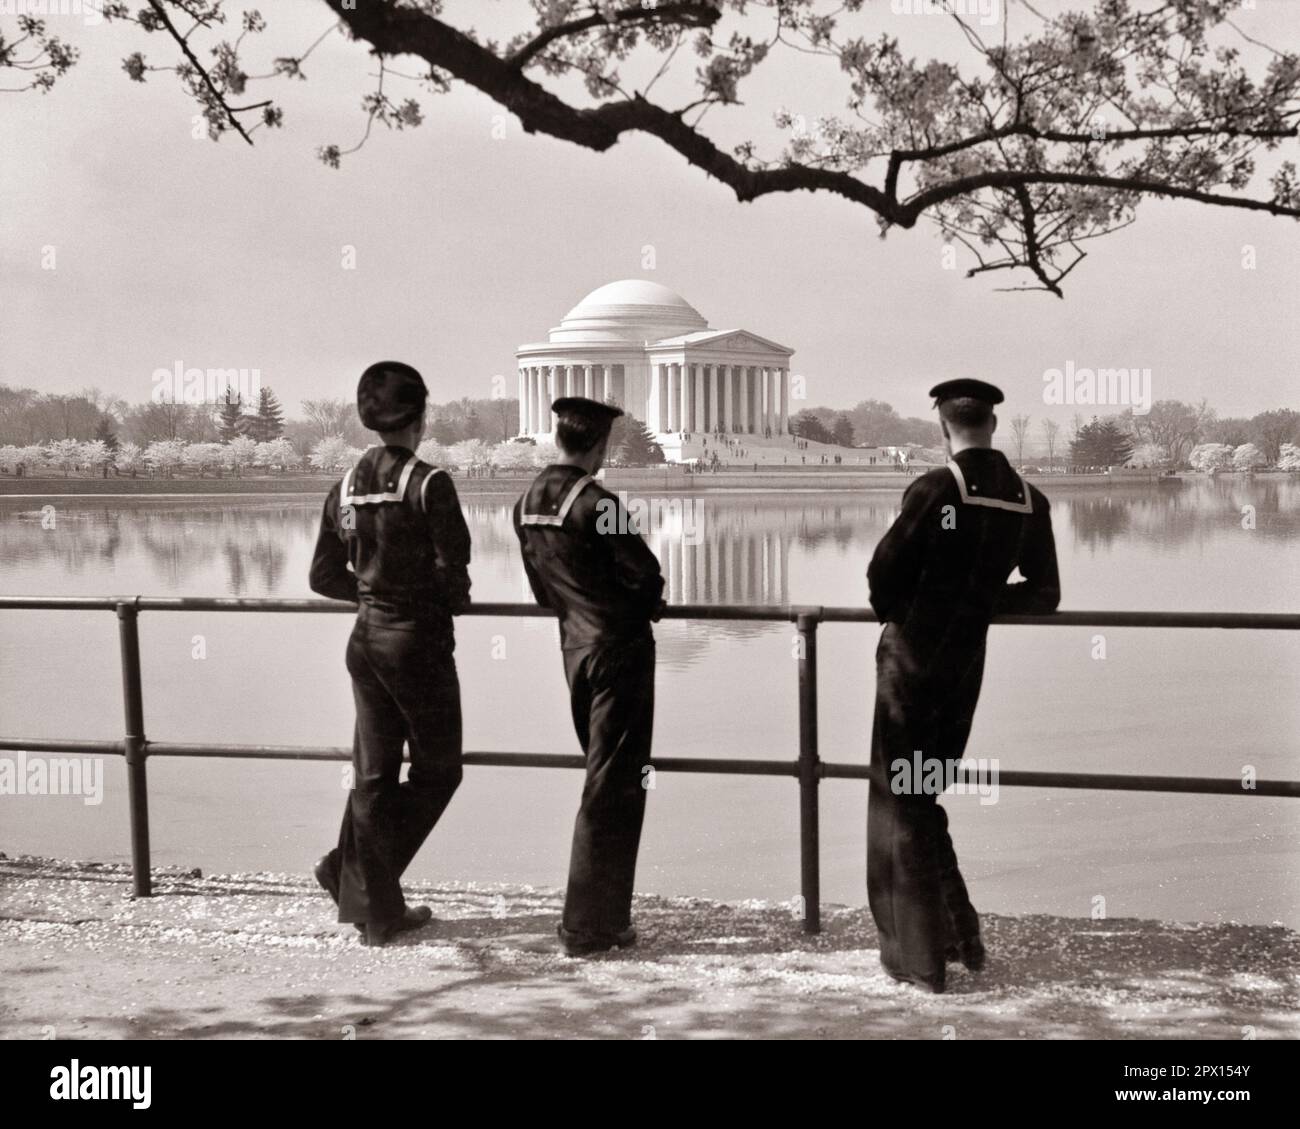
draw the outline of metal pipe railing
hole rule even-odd
[[[138,621],[141,611],[199,612],[354,613],[353,605],[329,600],[117,596],[112,597],[0,596],[0,610],[52,610],[115,611],[119,623],[124,719],[123,741],[0,738],[0,750],[43,754],[74,753],[122,756],[126,759],[134,891],[137,896],[152,895],[146,764],[150,756],[233,757],[257,759],[346,760],[352,755],[348,747],[283,746],[150,742],[145,735]],[[817,630],[820,623],[874,623],[878,619],[870,609],[820,606],[674,605],[665,609],[664,618],[795,623],[798,640],[798,752],[795,760],[655,757],[655,771],[795,777],[800,789],[800,869],[805,931],[820,931],[819,784],[823,778],[870,779],[871,765],[821,761],[819,750],[817,686]],[[1239,779],[1197,777],[998,770],[998,785],[1300,798],[1300,781],[1260,780],[1246,790]],[[994,617],[994,624],[1159,628],[1300,630],[1300,614],[1067,611],[1047,615]],[[585,760],[579,755],[496,751],[467,751],[463,758],[466,765],[582,769]],[[554,613],[531,604],[484,603],[471,606],[466,615],[548,617]],[[976,784],[965,768],[957,773],[956,780]]]
[[[138,596],[90,597],[0,596],[0,610],[114,610],[124,602],[140,611],[319,613],[355,614],[355,606],[343,602],[312,598],[150,597]],[[1025,625],[1221,629],[1300,630],[1300,613],[1252,613],[1082,610],[1058,611],[1043,615],[996,615],[991,622],[1000,625]],[[800,614],[815,615],[819,622],[875,623],[880,621],[869,608],[790,605],[701,605],[681,604],[667,606],[662,617],[666,619],[734,620],[777,622],[795,622]],[[492,602],[474,604],[462,614],[469,616],[553,617],[553,611],[532,604]]]

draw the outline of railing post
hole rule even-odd
[[[798,663],[799,747],[798,774],[800,793],[800,843],[801,885],[804,913],[804,932],[812,934],[820,933],[819,801],[818,789],[821,773],[818,745],[817,687],[817,631],[821,608],[800,610],[796,617],[799,644]]]
[[[128,788],[132,862],[135,897],[147,897],[152,895],[146,766],[147,750],[144,732],[141,674],[138,629],[138,610],[134,603],[120,602],[117,606],[119,625],[125,730],[124,745]]]

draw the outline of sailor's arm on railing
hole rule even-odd
[[[333,599],[356,604],[358,600],[357,578],[349,569],[347,551],[339,532],[337,522],[339,485],[335,485],[327,497],[323,506],[319,533],[309,573],[309,586],[317,594]]]
[[[531,558],[529,546],[522,527],[521,518],[523,498],[520,498],[512,508],[512,525],[521,549],[521,558],[530,588],[539,607],[548,609],[552,607],[550,596]]]
[[[900,513],[877,544],[867,569],[869,600],[879,619],[901,618],[903,610],[912,598],[921,563],[930,547],[937,524],[930,520],[932,507],[938,499],[937,487],[933,479],[921,478],[912,483],[904,493]]]
[[[664,604],[663,596],[666,585],[659,560],[647,544],[620,499],[608,495],[603,501],[612,501],[615,507],[616,520],[609,522],[607,517],[603,520],[594,513],[584,516],[591,523],[590,530],[608,550],[613,561],[615,581],[629,594],[637,608],[654,622],[660,618]]]
[[[436,555],[436,567],[449,610],[454,614],[462,614],[470,605],[471,582],[469,572],[472,548],[470,533],[461,509],[454,483],[448,474],[435,473],[430,480],[426,500],[427,511]]]
[[[1013,584],[1006,584],[996,606],[996,611],[1005,614],[1047,614],[1055,611],[1059,605],[1061,593],[1058,566],[1048,500],[1036,488],[1029,486],[1034,509],[1028,518],[1018,564],[1023,581]]]

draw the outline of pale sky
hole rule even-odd
[[[1154,398],[1207,399],[1224,416],[1300,404],[1300,226],[1290,221],[1186,203],[1144,202],[1134,227],[1091,245],[1090,256],[1066,282],[1066,296],[996,293],[1007,278],[942,270],[942,245],[930,224],[879,239],[872,213],[829,196],[784,195],[745,205],[652,138],[626,139],[607,155],[523,134],[514,118],[463,86],[445,97],[423,96],[426,124],[401,135],[377,127],[368,145],[333,172],[314,159],[317,144],[353,144],[364,126],[359,104],[375,65],[341,36],[331,36],[307,63],[308,82],[253,85],[248,101],[274,94],[286,112],[285,130],[257,132],[253,149],[232,135],[218,144],[191,138],[193,109],[170,74],[134,85],[121,70],[121,58],[141,48],[158,63],[173,58],[162,38],[65,17],[51,21],[84,55],[50,95],[5,95],[0,123],[0,382],[62,392],[94,385],[142,402],[159,367],[256,368],[294,416],[303,397],[350,396],[361,368],[382,356],[408,360],[425,372],[434,400],[491,396],[495,374],[515,393],[515,345],[540,339],[585,293],[615,278],[646,277],[677,290],[717,328],[745,328],[795,349],[792,371],[806,378],[809,403],[846,407],[866,397],[888,400],[904,415],[927,415],[929,384],[954,375],[980,376],[1005,387],[1009,409],[1043,417],[1043,373],[1063,366],[1150,368]],[[846,87],[834,64],[775,55],[743,89],[748,106],[711,116],[708,127],[727,141],[769,130],[770,112],[782,106],[813,116],[842,109]],[[259,6],[271,27],[248,56],[250,70],[302,49],[332,22],[317,0],[268,0]],[[953,52],[955,31],[943,17],[894,15],[877,0],[870,19],[920,56]],[[1240,28],[1281,48],[1300,49],[1300,2],[1261,0],[1237,18]],[[521,5],[462,2],[451,7],[484,30]],[[345,245],[355,247],[357,270],[342,269]],[[56,270],[41,269],[46,247],[54,247]],[[1242,269],[1246,246],[1254,247],[1256,270]],[[646,247],[653,248],[654,270],[642,269]],[[1065,424],[1074,409],[1052,412]]]

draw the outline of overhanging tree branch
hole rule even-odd
[[[909,227],[921,213],[939,204],[984,188],[1017,188],[1033,184],[1104,188],[1122,192],[1189,200],[1210,205],[1261,211],[1277,216],[1300,218],[1300,207],[1250,198],[1226,196],[1148,179],[1048,171],[992,170],[943,183],[917,194],[904,202],[900,226]]]
[[[236,116],[241,111],[231,107],[226,100],[224,94],[218,89],[209,72],[194,55],[188,44],[188,34],[183,35],[172,20],[161,0],[148,0],[149,5],[162,26],[178,44],[182,52],[209,92],[215,104],[221,107],[232,128],[251,146],[253,141]],[[245,111],[259,107],[244,107]]]
[[[844,35],[861,5],[815,0],[555,0],[533,3],[535,24],[498,47],[443,19],[441,0],[322,0],[353,39],[379,57],[381,70],[403,54],[423,60],[434,91],[458,79],[515,115],[523,129],[604,154],[630,133],[654,137],[744,201],[796,191],[828,192],[871,210],[882,228],[912,228],[923,215],[974,252],[980,264],[970,273],[1023,268],[1052,293],[1084,256],[1078,245],[1130,224],[1139,200],[1152,196],[1300,219],[1300,178],[1291,160],[1273,169],[1268,199],[1249,194],[1260,155],[1300,136],[1300,56],[1271,49],[1263,75],[1249,75],[1238,59],[1242,34],[1214,44],[1208,34],[1223,25],[1235,31],[1224,0],[1176,0],[1139,10],[1107,0],[1093,0],[1093,10],[1042,15],[1029,36],[1013,40],[1006,11],[999,43],[987,42],[954,10],[965,44],[988,72],[967,74],[954,61],[908,59],[888,34],[871,41]],[[763,159],[754,140],[726,148],[701,130],[705,114],[742,105],[738,86],[777,49],[837,61],[850,82],[849,118],[824,117],[808,132],[804,116],[779,107],[775,124],[790,131],[788,147],[774,159]],[[205,67],[190,40],[224,23],[223,0],[149,0],[134,19],[125,4],[106,5],[105,16],[168,32],[184,58],[175,69],[203,108],[214,139],[229,127],[251,142],[237,115],[261,109],[264,124],[280,125],[281,111],[271,103],[229,104],[249,80],[238,60],[244,37],[266,26],[257,12],[243,12],[244,34],[211,48],[216,61]],[[414,99],[392,104],[380,89],[363,100],[368,125],[419,126],[423,110]],[[678,109],[650,99],[657,82],[688,55],[687,42],[696,54],[695,97],[674,96]],[[273,76],[301,78],[300,58],[275,57]],[[133,79],[155,70],[137,53],[123,64]],[[0,67],[23,65],[13,52],[0,38]],[[625,66],[639,68],[651,57],[639,86],[619,72]],[[324,145],[317,153],[334,166],[344,150]],[[997,247],[1005,257],[985,262],[975,247]],[[571,76],[585,80],[586,98],[571,90]],[[194,24],[181,35],[171,12]],[[772,22],[754,32],[753,18]]]
[[[704,28],[712,27],[722,16],[717,4],[696,1],[666,3],[651,6],[635,5],[610,14],[595,11],[586,16],[547,28],[507,57],[507,63],[521,70],[555,41],[599,28],[614,25],[635,25],[658,24],[670,26]]]

